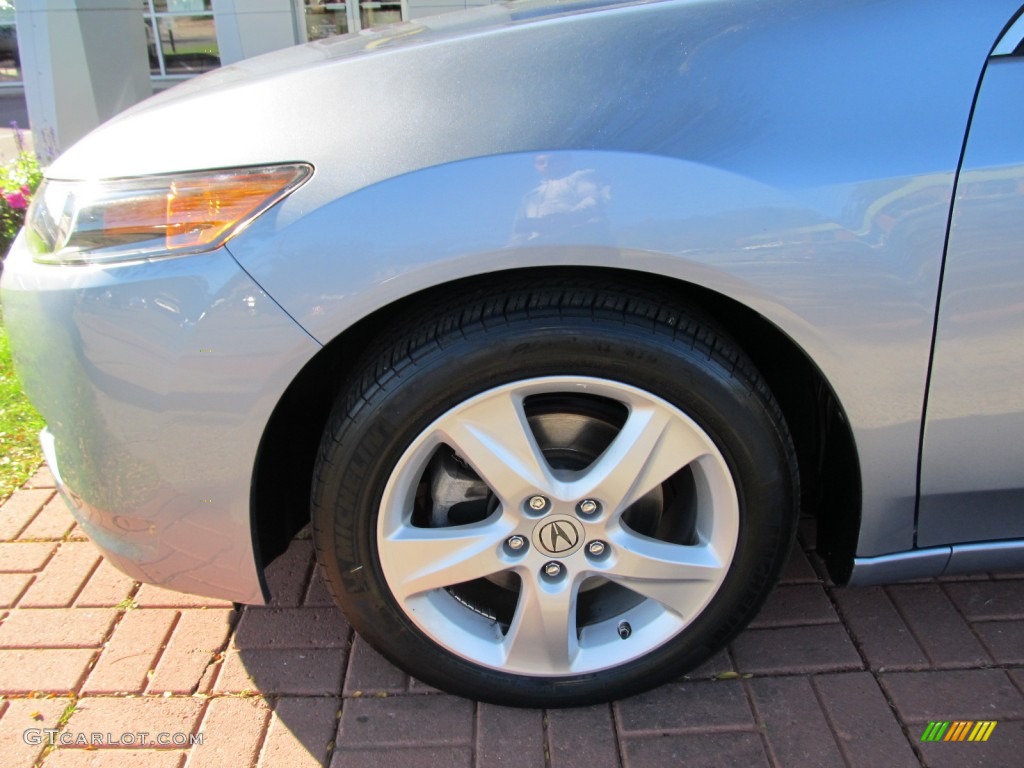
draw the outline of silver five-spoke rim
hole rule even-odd
[[[397,604],[419,629],[449,651],[472,662],[509,673],[539,676],[564,676],[607,669],[635,660],[669,641],[699,616],[722,584],[734,555],[739,523],[738,497],[727,464],[711,438],[684,412],[649,392],[619,382],[585,377],[548,377],[518,381],[483,392],[446,412],[417,436],[398,462],[383,494],[377,529],[378,552],[384,576]],[[539,443],[534,424],[599,423],[597,418],[532,416],[530,409],[538,396],[610,403],[624,414],[615,424],[607,443],[586,467],[559,467]],[[467,522],[458,520],[451,512],[461,502],[480,511]],[[630,517],[642,505],[648,531],[636,531]],[[658,532],[688,525],[685,541]],[[687,492],[666,490],[672,482]]]

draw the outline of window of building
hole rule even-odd
[[[15,23],[15,0],[0,0],[0,85],[12,83],[20,83],[22,79],[21,65]]]
[[[151,74],[156,78],[181,78],[208,71],[221,65],[211,0],[142,0]]]
[[[326,0],[303,0],[307,40],[316,40],[335,35],[354,32],[374,26],[401,21],[408,17],[406,0],[347,0],[347,2],[330,2]]]

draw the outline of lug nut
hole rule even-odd
[[[599,510],[599,504],[594,500],[590,499],[586,499],[579,502],[577,509],[580,514],[587,515],[591,515],[596,514]]]
[[[542,511],[548,506],[548,500],[544,497],[540,495],[534,495],[528,501],[528,506],[535,511]]]
[[[522,549],[525,545],[525,540],[522,536],[517,535],[509,537],[506,543],[509,549],[516,551]]]
[[[593,541],[588,544],[587,550],[590,555],[597,556],[603,555],[606,550],[606,546],[604,542],[600,541]]]
[[[544,574],[550,577],[555,577],[559,576],[562,570],[562,566],[558,563],[554,562],[549,562],[543,567]]]

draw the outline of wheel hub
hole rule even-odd
[[[534,544],[540,551],[549,556],[559,558],[567,557],[578,551],[584,544],[586,536],[582,525],[571,517],[564,515],[552,515],[544,518],[534,528],[532,538]]]
[[[442,647],[479,665],[515,674],[558,677],[612,668],[644,656],[683,630],[714,596],[731,563],[738,525],[737,497],[726,463],[711,439],[684,413],[651,393],[611,380],[571,376],[519,380],[481,393],[444,412],[418,436],[400,458],[381,499],[377,546],[388,587],[407,617]]]

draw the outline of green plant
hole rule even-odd
[[[28,401],[14,372],[6,330],[0,315],[0,501],[5,499],[32,475],[43,459],[37,435],[45,423]]]
[[[25,148],[21,133],[16,124],[12,123],[15,133],[15,139],[18,150],[17,157],[0,167],[0,255],[5,255],[23,225],[27,208],[42,178],[42,173],[37,156]]]

